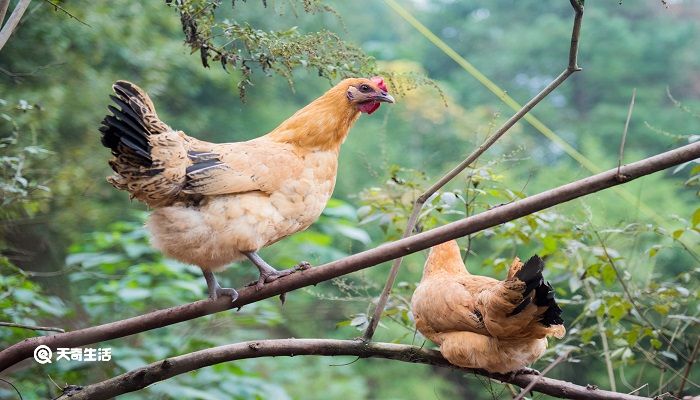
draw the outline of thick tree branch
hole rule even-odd
[[[465,159],[441,178],[416,199],[405,229],[401,238],[409,237],[414,231],[421,210],[428,199],[475,161],[513,126],[528,113],[543,99],[547,96],[574,73],[581,70],[577,64],[577,59],[580,31],[583,14],[583,7],[575,0],[570,0],[575,13],[570,44],[568,64],[565,70],[539,93],[529,101],[509,119],[491,136]],[[373,337],[384,310],[403,259],[398,257],[393,263],[386,282],[364,335],[364,340],[369,340]]]
[[[203,300],[89,328],[47,336],[26,339],[0,352],[0,372],[32,355],[37,345],[46,345],[53,349],[60,347],[77,347],[126,336],[169,325],[252,303],[303,287],[313,285],[428,248],[434,245],[481,231],[583,196],[633,180],[638,178],[700,157],[700,141],[622,167],[619,172],[615,168],[509,204],[503,205],[470,217],[403,239],[374,248],[321,266],[298,272],[267,284],[259,292],[253,287],[245,287],[239,290],[239,298],[232,304],[226,296],[215,301]]]
[[[5,24],[2,27],[0,31],[0,50],[2,49],[16,28],[29,5],[32,0],[20,0],[15,7],[15,8]],[[3,17],[6,10],[7,5],[3,4],[2,5],[5,9],[3,12]],[[2,24],[2,20],[0,20],[0,24]],[[8,3],[9,6],[9,0]]]
[[[555,367],[568,358],[573,349],[570,349],[562,354],[536,376],[529,382],[513,400],[523,400],[525,396],[532,391],[537,382],[542,379]]]
[[[639,400],[647,398],[580,386],[569,382],[527,374],[513,376],[489,373],[485,371],[459,368],[448,363],[438,351],[423,349],[415,346],[387,343],[370,343],[358,340],[306,339],[278,339],[246,342],[216,347],[162,360],[95,384],[84,387],[80,390],[72,390],[70,396],[61,396],[57,400],[96,400],[107,399],[144,388],[152,384],[190,371],[224,362],[252,358],[283,356],[314,355],[319,356],[355,356],[361,358],[380,358],[396,360],[405,362],[426,364],[452,368],[524,387],[532,385],[532,390],[560,398],[594,400]]]

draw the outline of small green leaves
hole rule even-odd
[[[693,227],[697,227],[700,223],[700,208],[696,209],[691,218],[691,226]]]
[[[220,20],[215,10],[220,6],[220,1],[204,0],[188,0],[168,4],[178,10],[186,42],[193,53],[199,51],[201,64],[206,68],[210,66],[209,61],[219,62],[226,71],[236,70],[241,74],[237,76],[240,94],[243,99],[247,89],[253,85],[251,76],[255,67],[267,75],[276,74],[283,76],[292,84],[292,73],[297,67],[317,71],[319,76],[332,80],[352,76],[370,76],[376,69],[375,60],[357,47],[343,41],[334,33],[326,30],[310,33],[302,33],[295,27],[274,31],[259,30],[247,23],[241,23],[227,19]],[[328,12],[334,14],[334,10],[321,2],[304,0],[304,13]]]

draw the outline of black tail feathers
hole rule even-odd
[[[516,278],[526,283],[526,286],[523,291],[523,295],[526,296],[533,290],[539,287],[543,281],[542,273],[544,268],[544,262],[538,255],[534,255],[525,263],[515,275]]]
[[[564,323],[561,317],[562,311],[554,299],[554,291],[552,287],[549,283],[544,281],[542,273],[544,268],[544,262],[539,256],[534,255],[527,261],[515,275],[516,278],[526,283],[523,292],[523,296],[524,300],[513,309],[509,316],[515,315],[522,311],[532,301],[537,307],[547,306],[546,310],[542,315],[540,322],[547,327]],[[535,289],[534,299],[532,300],[530,294]]]
[[[541,317],[540,322],[544,326],[548,327],[552,325],[558,325],[563,324],[563,319],[561,318],[562,310],[556,302],[553,288],[549,282],[543,282],[535,291],[534,303],[538,306],[547,306],[547,308]]]
[[[119,81],[112,86],[119,97],[112,95],[110,97],[118,107],[108,106],[109,111],[113,114],[105,117],[99,130],[102,132],[102,144],[106,147],[111,149],[113,155],[117,157],[124,155],[146,167],[150,167],[152,163],[150,152],[151,147],[148,141],[149,132],[143,121],[141,105],[137,102],[138,95],[127,82]]]

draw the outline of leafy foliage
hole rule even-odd
[[[312,33],[301,33],[298,27],[275,30],[260,29],[247,22],[237,22],[233,17],[240,8],[236,8],[236,1],[231,2],[233,15],[228,15],[220,9],[221,0],[185,0],[165,2],[178,10],[186,42],[193,53],[197,52],[204,67],[209,69],[210,61],[220,64],[227,73],[230,67],[239,73],[237,86],[241,99],[245,99],[247,90],[254,85],[252,75],[255,67],[267,75],[277,74],[285,78],[291,87],[294,83],[293,70],[301,68],[312,71],[331,82],[344,78],[382,74],[390,84],[393,92],[403,94],[418,87],[429,86],[443,94],[437,84],[422,74],[408,73],[399,73],[389,70],[380,70],[374,58],[355,45],[343,40],[335,33],[324,28]],[[320,0],[303,0],[302,4],[304,14],[328,13],[340,19],[340,14]],[[292,0],[289,5],[293,8],[299,0]],[[267,1],[262,3],[267,9]]]
[[[35,144],[36,140],[35,124],[33,120],[25,115],[39,112],[38,107],[30,104],[25,100],[20,99],[16,104],[11,104],[8,100],[0,99],[0,131],[8,133],[0,138],[0,165],[2,173],[0,175],[0,194],[2,210],[2,219],[35,214],[40,210],[42,200],[41,194],[50,192],[45,183],[47,176],[41,170],[41,160],[51,152]]]
[[[319,76],[332,80],[342,77],[370,75],[376,68],[375,60],[357,47],[342,40],[335,34],[327,30],[305,34],[300,33],[297,27],[276,31],[266,31],[254,28],[249,23],[240,23],[227,19],[217,21],[216,12],[221,2],[217,0],[187,0],[167,3],[174,6],[179,12],[186,42],[194,52],[199,52],[204,67],[209,67],[209,61],[218,62],[223,68],[232,67],[242,74],[238,84],[241,97],[244,97],[246,89],[253,84],[251,78],[252,70],[251,66],[256,66],[265,73],[275,72],[283,76],[292,84],[292,73],[295,68],[301,67],[317,71]],[[303,7],[305,13],[333,12],[334,10],[318,1],[304,1]],[[235,12],[235,1],[231,4]]]

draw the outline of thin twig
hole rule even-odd
[[[412,234],[418,220],[418,216],[426,201],[435,193],[454,178],[475,161],[513,126],[537,105],[543,99],[575,72],[581,70],[577,65],[578,41],[583,13],[583,7],[575,0],[570,1],[576,12],[571,36],[569,58],[567,68],[538,94],[529,101],[481,145],[464,160],[447,173],[415,200],[413,208],[403,234],[401,238],[407,238]],[[402,262],[403,258],[397,258],[393,263],[383,290],[380,296],[368,326],[363,336],[364,340],[371,340],[387,303],[392,288]]]
[[[56,66],[60,66],[65,64],[65,62],[56,62],[34,68],[31,72],[13,72],[8,70],[4,68],[0,68],[0,72],[12,78],[20,78],[34,75],[38,72]],[[31,223],[35,223],[42,220],[41,218],[29,218],[25,219]],[[7,224],[10,222],[3,222]],[[16,223],[13,220],[12,223]]]
[[[515,202],[488,210],[481,213],[407,238],[384,244],[375,248],[317,267],[298,272],[269,283],[259,290],[253,287],[240,288],[238,299],[232,303],[230,297],[222,296],[216,301],[204,300],[156,311],[122,320],[65,333],[29,338],[0,351],[0,371],[32,356],[34,349],[39,345],[46,345],[53,349],[60,347],[75,347],[123,337],[234,308],[238,308],[258,301],[354,272],[428,248],[437,244],[478,232],[589,194],[622,184],[616,178],[616,169],[612,169]],[[700,141],[621,167],[621,173],[629,177],[629,181],[700,157]]]
[[[569,349],[563,353],[556,359],[551,363],[525,387],[521,391],[513,400],[522,400],[532,389],[539,380],[543,378],[555,367],[562,362],[567,359],[569,355],[574,349]]]
[[[663,371],[667,371],[671,372],[675,376],[671,378],[664,384],[661,378],[659,386],[655,393],[661,393],[663,387],[667,386],[670,381],[675,377],[682,378],[683,375],[677,370],[670,365],[642,347],[638,343],[633,347],[644,355],[647,360],[650,364],[654,365]],[[687,378],[687,383],[696,388],[696,389],[700,389],[700,384],[693,381]]]
[[[582,19],[584,10],[583,4],[583,0],[569,0],[575,12],[575,16],[574,23],[572,31],[570,48],[568,61],[568,65],[569,69],[572,69],[577,71],[582,69],[577,65],[577,57],[579,46],[579,41],[581,26]]]
[[[649,385],[648,383],[644,383],[644,384],[628,393],[629,394],[633,394],[637,393],[641,390]]]
[[[632,95],[624,128],[619,150],[618,165],[618,175],[619,177],[619,172],[622,162],[624,153],[624,149],[630,120],[632,115],[636,94],[636,88],[634,88],[632,94]]]
[[[603,349],[603,353],[608,376],[611,390],[616,392],[616,383],[614,371],[610,354],[610,350],[606,332],[603,321],[602,317],[596,313],[597,326]],[[594,293],[588,281],[584,280],[583,284],[587,294],[590,298],[594,298]]]
[[[1,28],[8,8],[9,6],[10,0],[0,0],[0,28]]]
[[[61,396],[57,400],[105,399],[142,389],[149,385],[190,371],[225,362],[251,358],[306,355],[325,356],[355,356],[361,358],[380,358],[452,368],[524,387],[532,385],[531,390],[562,398],[594,400],[614,399],[623,400],[640,400],[645,398],[590,388],[559,380],[523,374],[491,374],[482,370],[464,369],[449,364],[438,351],[423,349],[409,345],[386,343],[369,343],[359,340],[307,339],[276,339],[245,342],[216,347],[162,360],[98,383],[86,386],[68,396]]]
[[[75,19],[75,20],[84,25],[91,28],[93,27],[75,16],[65,9],[58,4],[53,2],[49,0],[43,0],[47,3],[66,14],[71,18]]]
[[[0,51],[2,49],[16,28],[29,5],[32,0],[20,0],[15,7],[15,8],[5,24],[2,27],[0,31]]]
[[[10,386],[15,390],[18,395],[20,400],[23,400],[23,398],[20,392],[16,386],[12,383],[9,381],[2,378],[0,378],[0,381],[4,382]],[[1,23],[1,19],[0,21]]]
[[[667,85],[666,90],[667,97],[671,100],[673,104],[681,110],[695,117],[700,118],[700,114],[699,114],[688,107],[684,105],[678,100],[674,98],[670,91],[670,89]]]
[[[699,336],[691,356],[687,363],[687,365],[684,373],[676,396],[679,398],[681,398],[686,383],[688,379],[689,374],[692,367],[698,354],[700,346],[700,338]]]
[[[55,327],[37,326],[21,324],[14,323],[8,322],[0,322],[0,326],[18,328],[39,331],[50,331],[59,332],[63,333],[66,330],[59,328]]]

